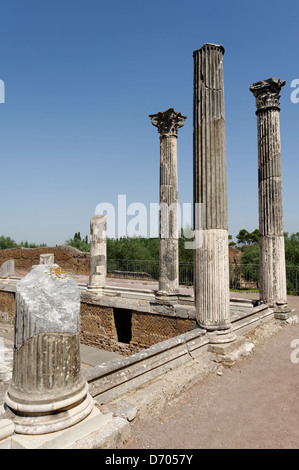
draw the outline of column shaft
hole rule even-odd
[[[171,294],[177,294],[179,289],[179,259],[178,236],[178,189],[177,166],[177,130],[184,125],[185,117],[171,108],[167,111],[161,112],[155,115],[150,115],[153,124],[157,127],[160,134],[160,201],[159,224],[159,293],[168,295]]]
[[[177,171],[177,136],[164,134],[160,136],[160,203],[159,232],[160,236],[159,255],[160,262],[159,277],[159,291],[163,292],[172,293],[177,292],[179,287],[178,268],[178,241],[177,212],[178,194]]]
[[[201,246],[196,246],[194,252],[194,291],[198,322],[203,327],[209,330],[225,330],[230,328],[229,275],[228,244],[228,223],[226,165],[225,115],[224,102],[223,59],[224,47],[206,43],[202,48],[194,52],[194,130],[193,139],[194,161],[194,229],[200,232]]]

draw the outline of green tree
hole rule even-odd
[[[21,241],[19,245],[17,246],[27,248],[33,248],[46,247],[47,245],[43,243],[44,244],[40,244],[30,243],[27,241]]]
[[[244,264],[253,264],[258,265],[259,263],[259,245],[257,244],[253,244],[245,246],[244,246],[242,250],[241,263]]]
[[[247,243],[248,231],[245,229],[241,229],[237,235],[236,238],[238,242],[238,244],[245,244]]]
[[[74,237],[67,240],[65,242],[67,245],[72,246],[83,252],[89,252],[90,250],[90,245],[88,242],[88,237],[86,236],[84,240],[81,240],[81,236],[79,231],[78,233],[75,233]]]
[[[0,236],[0,249],[3,249],[14,248],[18,246],[16,242],[10,237],[8,237]]]
[[[285,250],[286,264],[289,265],[298,266],[299,264],[299,232],[290,235],[287,233],[284,234],[285,240]]]

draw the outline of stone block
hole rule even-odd
[[[40,257],[40,264],[45,265],[49,265],[54,264],[54,254],[50,253],[46,253],[48,254],[41,254]]]
[[[230,353],[245,343],[245,338],[242,336],[238,336],[235,340],[230,342],[224,343],[210,343],[208,346],[208,351],[212,352],[213,353],[221,355],[225,355]]]
[[[15,265],[14,260],[8,260],[2,264],[1,267],[1,278],[9,278],[14,276],[15,272]]]

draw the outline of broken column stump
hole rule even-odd
[[[80,295],[77,283],[56,264],[33,266],[31,272],[17,283],[16,291],[15,332],[14,344],[12,381],[5,397],[5,403],[11,411],[16,433],[25,434],[43,434],[64,429],[77,423],[82,420],[92,411],[93,401],[88,392],[88,384],[80,373],[80,343],[79,339],[80,323]]]
[[[98,292],[102,290],[102,288],[106,286],[107,269],[106,254],[107,253],[106,240],[107,224],[106,217],[102,215],[98,215],[91,219],[90,224],[90,268],[89,283],[88,288],[93,291]]]

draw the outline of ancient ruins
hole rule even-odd
[[[186,117],[172,109],[149,115],[160,136],[160,169],[159,282],[155,284],[135,282],[123,285],[120,280],[107,278],[107,220],[102,214],[90,220],[90,255],[81,257],[85,264],[88,279],[76,281],[64,266],[71,267],[68,255],[57,264],[58,250],[43,249],[29,273],[22,278],[15,276],[15,259],[7,259],[1,266],[0,291],[0,318],[15,326],[12,375],[0,413],[0,448],[70,448],[90,439],[91,446],[98,444],[99,434],[91,434],[114,420],[112,413],[102,414],[98,407],[137,389],[168,372],[210,352],[221,357],[244,344],[243,334],[274,318],[284,323],[293,313],[287,303],[283,229],[282,187],[279,120],[279,94],[284,82],[275,77],[255,83],[249,87],[257,101],[260,256],[260,301],[230,297],[229,285],[227,180],[223,63],[224,49],[222,45],[204,44],[201,49],[194,51],[193,181],[194,199],[194,288],[183,289],[179,284],[178,261],[178,216],[177,139],[178,129],[184,126]],[[84,370],[80,368],[80,344],[120,353],[123,357]]]

